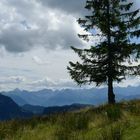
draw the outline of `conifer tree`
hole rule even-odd
[[[93,46],[88,49],[80,49],[73,47],[72,48],[76,54],[77,53],[81,60],[80,62],[74,62],[76,63],[71,62],[67,68],[69,72],[72,79],[80,85],[96,83],[96,86],[99,86],[103,84],[107,84],[108,88],[108,104],[115,104],[115,95],[113,89],[113,82],[120,82],[128,76],[136,76],[140,75],[140,64],[136,63],[134,65],[133,61],[138,62],[140,57],[140,42],[138,42],[133,40],[139,39],[140,35],[140,22],[139,9],[135,9],[131,7],[133,7],[133,3],[129,3],[128,0],[87,0],[85,8],[89,10],[90,14],[84,17],[83,19],[79,18],[78,23],[83,27],[87,34],[79,34],[79,37],[88,40],[95,36],[99,36],[100,42]],[[101,34],[95,33],[95,29],[100,30]]]

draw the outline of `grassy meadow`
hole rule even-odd
[[[34,117],[30,119],[26,120],[14,120],[2,122],[0,124],[0,140],[140,140],[140,100],[135,101],[123,102],[119,103],[115,105],[102,105],[98,107],[94,107],[88,108],[75,112],[63,113],[46,116],[38,117]]]

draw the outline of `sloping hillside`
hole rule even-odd
[[[29,117],[33,114],[32,113],[25,111],[14,102],[11,98],[0,94],[0,120],[6,120],[16,118],[24,118]]]
[[[129,101],[131,102],[126,102],[120,103],[114,106],[107,105],[103,105],[95,108],[94,107],[90,107],[76,112],[63,113],[46,116],[34,118],[27,120],[26,120],[3,122],[0,123],[0,139],[5,140],[139,140],[140,136],[140,101]]]

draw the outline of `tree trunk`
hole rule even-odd
[[[113,72],[112,74],[113,70],[112,69],[112,55],[111,40],[111,31],[110,27],[111,29],[110,20],[110,0],[108,0],[107,3],[107,19],[108,33],[107,37],[108,43],[108,103],[110,104],[114,104],[115,102],[115,94],[113,92],[113,80],[112,76]]]
[[[115,95],[113,91],[113,82],[112,78],[108,78],[108,103],[111,104],[115,104]]]

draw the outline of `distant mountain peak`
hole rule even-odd
[[[38,91],[29,91],[21,90],[17,88],[13,91],[5,92],[3,94],[8,96],[12,98],[17,104],[22,105],[27,104],[45,106],[45,107],[50,106],[59,106],[76,103],[83,104],[90,104],[97,105],[102,104],[107,102],[107,88],[103,88],[79,89],[67,89],[57,90],[45,89]],[[131,96],[131,99],[140,98],[140,86],[134,87],[128,86],[130,87],[116,87],[115,86],[114,91],[116,95],[116,99],[117,101],[124,100],[129,100]],[[20,103],[21,102],[23,103]]]
[[[16,88],[12,91],[19,92],[20,92],[22,91],[18,88]]]

